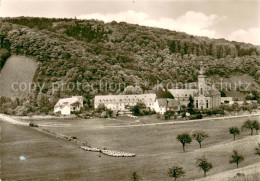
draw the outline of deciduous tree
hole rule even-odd
[[[171,168],[169,168],[168,173],[169,177],[173,177],[174,179],[174,181],[176,181],[178,177],[179,178],[185,176],[185,170],[184,172],[183,167],[179,166],[174,166]]]
[[[204,174],[205,177],[206,175],[206,174],[209,170],[213,168],[213,167],[212,163],[208,162],[207,158],[206,158],[204,154],[201,158],[197,158],[196,162],[196,166],[202,170],[203,170]]]
[[[230,164],[235,163],[236,163],[237,169],[239,164],[240,163],[245,160],[244,159],[243,155],[239,155],[237,150],[233,150],[233,155],[231,156],[231,160],[229,162]]]
[[[194,131],[192,135],[193,139],[195,139],[199,144],[201,149],[201,144],[204,139],[208,137],[209,137],[207,133],[203,131],[195,131],[195,133]]]
[[[176,139],[180,142],[181,142],[181,143],[183,147],[183,152],[185,152],[185,146],[186,144],[190,144],[192,141],[192,140],[191,136],[187,133],[183,133],[183,134],[178,135]]]
[[[233,127],[229,128],[230,135],[231,134],[233,134],[233,138],[235,141],[236,135],[240,134],[240,132],[238,128],[236,127]]]

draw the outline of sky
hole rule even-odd
[[[260,0],[163,0],[159,1],[151,0],[90,0],[0,0],[0,17],[13,17],[22,16],[70,18],[75,17],[82,19],[97,19],[105,22],[109,22],[114,20],[119,22],[122,21],[130,23],[179,31],[185,32],[192,35],[205,36],[212,38],[221,38],[260,45]]]

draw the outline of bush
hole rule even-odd
[[[202,119],[203,117],[203,115],[201,114],[198,114],[190,116],[190,120],[198,119]]]
[[[38,125],[34,123],[29,123],[29,126],[32,127],[38,127]]]

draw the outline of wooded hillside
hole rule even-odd
[[[201,60],[205,65],[207,76],[218,75],[224,77],[240,74],[250,74],[260,85],[260,51],[259,47],[244,43],[232,42],[222,39],[210,39],[206,37],[201,37],[189,35],[185,33],[124,23],[124,22],[119,23],[115,22],[107,23],[101,21],[89,20],[33,18],[22,17],[20,18],[8,18],[2,19],[0,34],[1,48],[5,48],[13,54],[20,54],[34,57],[41,62],[34,77],[34,81],[45,85],[43,92],[39,97],[39,90],[30,96],[31,103],[33,101],[35,107],[39,107],[40,102],[44,100],[46,104],[46,109],[49,109],[59,97],[63,97],[80,94],[84,96],[89,107],[91,107],[91,100],[95,94],[119,93],[124,90],[107,91],[102,89],[97,91],[90,90],[58,91],[52,94],[51,87],[51,83],[56,82],[67,82],[94,83],[101,82],[118,83],[123,82],[127,85],[134,85],[137,83],[142,87],[143,91],[148,91],[152,90],[157,81],[172,82],[192,82],[197,80],[199,65]]]

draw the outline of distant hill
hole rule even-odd
[[[37,68],[37,62],[33,59],[22,56],[17,56],[13,55],[8,59],[7,60],[4,67],[3,68],[0,73],[0,96],[13,97],[13,96],[20,97],[24,97],[28,96],[28,91],[29,93],[28,87],[27,88],[24,86],[28,86],[28,85],[33,79],[35,72]],[[14,82],[14,90],[12,90],[12,85]],[[19,85],[21,85],[21,89],[19,92]]]
[[[0,26],[0,46],[7,49],[13,54],[26,55],[34,58],[40,63],[34,77],[34,81],[45,85],[42,93],[39,98],[39,89],[32,94],[30,100],[37,106],[40,100],[44,97],[48,100],[53,99],[53,103],[60,97],[67,97],[73,95],[83,95],[86,99],[90,108],[94,95],[112,93],[117,94],[123,91],[123,88],[115,89],[111,86],[106,89],[99,87],[100,82],[106,83],[123,83],[126,85],[132,85],[139,84],[144,91],[152,91],[158,82],[166,84],[170,82],[196,82],[200,63],[202,61],[205,66],[206,73],[209,77],[218,75],[218,76],[227,78],[239,75],[246,74],[252,78],[258,84],[260,84],[260,50],[258,46],[240,42],[229,41],[222,39],[211,39],[204,37],[189,35],[185,33],[124,23],[125,22],[117,22],[105,23],[101,21],[91,20],[63,19],[32,18],[28,17],[21,17],[19,18],[4,18]],[[61,82],[70,83],[95,84],[94,89],[88,89],[59,90],[53,93],[51,89],[51,84]]]

